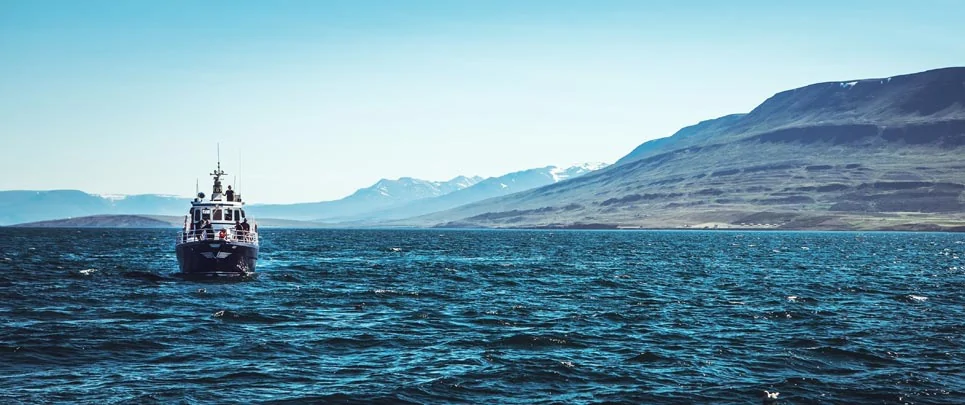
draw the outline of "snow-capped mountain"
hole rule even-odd
[[[290,204],[250,205],[247,209],[252,216],[265,219],[319,220],[325,222],[366,221],[403,218],[443,210],[497,196],[505,195],[563,181],[606,166],[605,164],[584,164],[567,167],[550,166],[511,173],[503,176],[488,178],[459,176],[447,181],[430,181],[406,177],[394,180],[383,179],[340,200],[310,203]],[[0,226],[27,222],[96,215],[118,215],[127,214],[150,215],[184,215],[189,197],[181,197],[161,195],[94,195],[75,190],[57,190],[53,191],[0,191]]]
[[[608,164],[600,162],[587,163],[577,164],[566,167],[555,166],[550,170],[550,174],[555,177],[555,182],[557,182],[575,177],[597,170],[607,167]]]
[[[471,193],[477,194],[486,198],[513,193],[555,183],[576,177],[607,166],[605,163],[586,163],[567,167],[549,166],[510,173],[499,177],[491,178],[482,181],[471,189]],[[475,202],[481,198],[473,198]]]
[[[411,202],[444,195],[470,187],[481,181],[481,177],[458,176],[448,181],[429,181],[407,177],[403,177],[396,180],[382,179],[371,186],[360,189],[348,196],[338,200],[312,203],[257,205],[249,206],[248,211],[253,215],[264,218],[276,218],[301,220],[340,221],[347,218],[355,218],[364,213],[383,210]]]
[[[361,213],[353,219],[364,221],[377,221],[406,218],[444,210],[494,197],[502,196],[548,185],[580,176],[589,172],[606,167],[606,163],[586,163],[567,167],[549,166],[510,173],[502,176],[488,178],[478,182],[470,187],[435,197],[421,200],[383,210]]]
[[[388,201],[395,203],[404,202],[439,196],[470,187],[483,179],[478,176],[471,177],[460,176],[444,182],[421,180],[410,177],[403,177],[396,180],[382,179],[372,186],[358,190],[345,199]]]

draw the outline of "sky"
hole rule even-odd
[[[732,113],[747,112],[777,92],[818,82],[884,77],[965,64],[965,2],[954,0],[887,1],[694,1],[354,0],[198,1],[0,0],[0,190],[78,189],[93,194],[141,194],[194,195],[197,180],[207,192],[219,149],[222,167],[249,203],[286,203],[337,200],[384,178],[412,177],[440,182],[460,175],[489,177],[537,167],[592,162],[613,163],[647,140],[669,136],[682,127]]]

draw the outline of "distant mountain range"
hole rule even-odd
[[[459,176],[451,180],[443,182],[426,181],[409,177],[403,177],[396,180],[382,179],[369,187],[360,189],[348,196],[339,200],[309,203],[287,204],[253,205],[248,207],[248,211],[255,217],[264,217],[335,222],[355,218],[368,212],[381,210],[418,200],[440,196],[471,187],[483,179],[477,176],[471,177]]]
[[[934,230],[965,229],[965,68],[957,67],[886,78],[820,83],[778,93],[747,114],[730,115],[682,129],[672,136],[644,143],[611,166],[573,180],[392,223],[399,226],[494,227],[604,227],[788,229],[869,229]]]
[[[261,220],[272,219],[278,224],[290,219],[297,226],[308,226],[307,221],[316,221],[330,224],[351,221],[373,221],[418,215],[545,185],[581,175],[605,166],[598,163],[562,168],[551,166],[512,173],[499,177],[486,179],[476,176],[472,177],[460,176],[444,182],[436,182],[405,177],[395,180],[383,179],[340,200],[312,203],[257,205],[249,205],[247,209],[250,215]],[[108,226],[128,224],[151,224],[136,218],[114,218],[110,216],[183,216],[189,206],[190,198],[158,195],[114,196],[94,195],[75,190],[55,190],[51,191],[0,191],[0,225],[6,225],[92,216],[97,218],[74,220],[71,226]],[[44,226],[63,224],[68,222],[47,222]]]
[[[531,189],[555,183],[580,176],[607,166],[602,163],[588,163],[564,168],[556,166],[549,166],[510,173],[502,176],[489,178],[478,182],[472,186],[429,198],[411,200],[405,203],[395,204],[387,208],[339,218],[343,222],[349,222],[355,225],[378,225],[388,220],[406,218],[449,209],[467,204]]]
[[[50,191],[0,191],[0,225],[6,225],[63,218],[99,215],[133,215],[137,214],[156,215],[184,215],[189,207],[190,198],[160,195],[104,196],[85,193],[77,190],[54,190]]]
[[[685,228],[890,230],[965,230],[965,67],[955,67],[885,78],[820,83],[778,93],[748,113],[729,115],[684,128],[671,136],[643,143],[611,166],[587,164],[569,168],[547,167],[522,171],[488,179],[461,177],[445,182],[432,182],[408,178],[381,181],[340,200],[305,204],[249,206],[254,217],[317,221],[335,226],[571,228]],[[71,191],[25,192],[0,192],[0,224],[105,213],[163,214],[166,209],[179,215],[186,210],[187,200],[155,195],[112,199]]]
[[[69,227],[76,228],[181,228],[184,224],[184,216],[146,215],[110,214],[112,215],[96,215],[32,222],[15,226],[59,228]],[[258,225],[262,227],[307,228],[319,228],[325,226],[321,223],[279,219],[266,218],[258,220]]]

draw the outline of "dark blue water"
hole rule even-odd
[[[177,269],[173,248],[174,230],[61,230],[0,228],[0,403],[330,403],[762,403],[763,391],[780,392],[781,404],[961,404],[965,396],[965,234],[866,233],[503,231],[363,231],[265,230],[257,279],[240,282],[200,283],[169,278]]]

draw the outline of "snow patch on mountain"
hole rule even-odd
[[[375,199],[402,202],[434,197],[443,195],[470,187],[481,181],[480,177],[458,176],[448,181],[430,181],[408,177],[401,177],[395,180],[383,178],[370,187],[359,189],[347,199],[368,200]]]
[[[552,166],[548,167],[548,172],[555,182],[566,180],[572,178],[597,170],[607,167],[608,164],[600,162],[592,162],[590,163],[585,163],[566,166]]]

